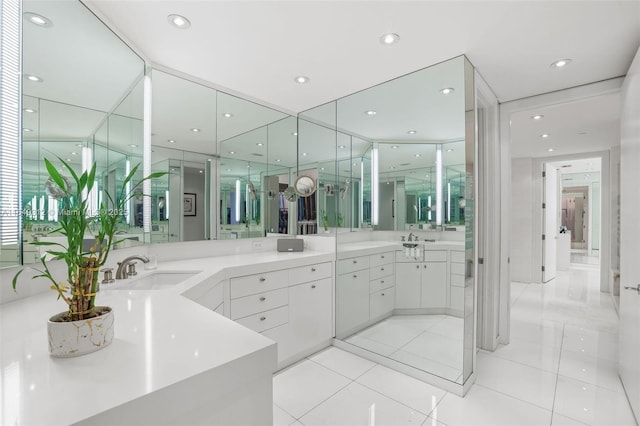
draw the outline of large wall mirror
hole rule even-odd
[[[300,114],[300,155],[310,156],[314,147],[322,147],[315,162],[311,163],[319,177],[318,205],[320,230],[335,230],[337,237],[336,316],[336,336],[346,346],[371,353],[441,378],[461,386],[472,373],[472,345],[466,336],[473,327],[473,279],[470,267],[465,270],[464,261],[471,265],[473,241],[473,193],[474,141],[467,118],[473,115],[473,104],[467,109],[468,100],[474,97],[467,89],[473,84],[468,62],[464,57],[458,57],[326,104]],[[381,292],[395,294],[395,301],[382,312],[373,297],[382,288],[369,269],[357,268],[361,259],[354,257],[358,247],[374,247],[377,243],[393,254],[396,266],[390,266],[390,283],[394,278],[403,282]],[[404,261],[406,250],[400,239],[413,236],[411,244],[428,250],[440,247],[429,255],[420,254]],[[406,298],[405,282],[416,291]],[[438,261],[432,264],[430,256],[437,254]],[[452,271],[461,275],[452,278]]]
[[[114,192],[130,168],[142,161],[142,126],[143,96],[141,79],[144,72],[144,63],[138,56],[79,2],[65,1],[36,1],[24,0],[23,5],[23,40],[22,157],[22,242],[60,238],[48,233],[57,227],[58,203],[46,193],[45,186],[48,176],[42,159],[46,158],[61,166],[60,158],[72,165],[78,173],[95,161],[99,178],[95,200],[99,203],[104,191]],[[119,232],[127,245],[143,243],[142,229],[135,212],[135,201],[122,216]],[[37,262],[41,254],[35,246],[24,244],[14,249],[10,256],[3,248],[2,267],[18,264],[20,253],[24,264]],[[38,21],[34,16],[45,18]]]

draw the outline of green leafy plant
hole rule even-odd
[[[342,214],[343,213],[337,213],[336,218],[336,222],[338,227],[342,227],[344,223],[344,218]]]
[[[321,217],[323,225],[325,231],[327,231],[329,226],[329,219],[327,214],[325,210],[322,210],[321,213]]]
[[[95,299],[98,288],[98,269],[104,265],[113,246],[119,242],[114,240],[119,222],[126,210],[127,202],[135,195],[133,189],[127,193],[128,185],[136,174],[139,164],[135,166],[125,178],[117,198],[113,199],[110,193],[104,192],[103,201],[96,212],[91,211],[87,198],[96,183],[96,164],[81,174],[77,174],[70,165],[61,159],[60,160],[71,176],[73,183],[63,176],[49,160],[45,159],[45,165],[50,178],[45,185],[50,196],[58,200],[60,204],[59,215],[59,227],[53,230],[50,234],[58,233],[66,237],[66,244],[44,241],[34,241],[29,244],[51,247],[40,257],[41,269],[32,268],[39,273],[32,278],[45,278],[52,283],[51,288],[68,306],[67,321],[92,318],[101,314],[96,311]],[[66,282],[55,278],[48,267],[47,253],[54,260],[64,260],[67,266]],[[146,180],[161,177],[166,172],[154,172],[130,187],[135,188]],[[95,243],[87,252],[83,247],[83,243],[87,235],[93,235]],[[12,283],[14,292],[23,267],[13,278]]]

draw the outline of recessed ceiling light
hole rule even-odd
[[[408,131],[407,132],[407,133],[412,135],[417,133],[417,131],[415,130],[410,130]]]
[[[203,170],[199,170],[199,172],[201,175],[204,171]]]
[[[281,160],[279,159],[274,160],[277,162],[281,162]]]
[[[229,118],[233,117],[233,114],[229,113],[223,113],[222,115],[224,116],[222,117]]]
[[[548,152],[552,152],[555,150],[552,148],[548,148],[547,150]]]
[[[233,169],[227,168],[229,169],[226,169],[227,172],[229,172]]]
[[[74,151],[70,153],[72,154],[70,155],[74,155],[74,156],[78,154]]]
[[[365,111],[365,114],[371,116],[375,116],[377,113],[377,111],[373,110],[369,110]]]
[[[297,132],[293,132],[292,134],[291,132],[291,135],[296,136],[299,134]]]
[[[33,130],[29,128],[23,128],[23,131],[26,132],[32,132]]]
[[[30,12],[25,12],[24,15],[29,21],[30,22],[41,27],[49,27],[53,25],[51,21],[47,18],[41,15]]]
[[[199,128],[191,128],[190,130],[195,133],[197,133],[201,131]]]
[[[29,108],[24,108],[23,111],[27,113],[35,113],[36,111],[36,110]]]
[[[419,157],[422,155],[420,154],[415,154],[415,157]]]
[[[397,149],[400,148],[396,145],[393,145],[392,144],[391,149]]]
[[[168,142],[173,144],[173,143],[177,142],[175,140],[171,139],[169,139]]]
[[[446,152],[450,152],[454,151],[454,150],[450,148],[446,150]]]
[[[395,44],[395,43],[399,42],[400,38],[399,34],[393,33],[387,33],[380,37],[380,41],[382,44],[389,45]]]
[[[326,169],[323,167],[321,167],[321,171],[324,171]]]
[[[296,83],[303,84],[307,83],[310,81],[309,77],[301,75],[295,77],[294,80]]]
[[[544,133],[545,134],[541,134],[540,137],[543,138],[549,138],[550,136],[550,134]]]
[[[308,154],[305,152],[304,151],[301,155],[303,156],[307,156]]]
[[[347,147],[344,145],[339,145],[338,148],[343,149]]]
[[[439,91],[443,94],[446,95],[450,94],[454,92],[454,89],[452,88],[444,88]]]
[[[67,162],[71,162],[73,160],[71,158],[67,158],[66,160]]]
[[[76,143],[76,147],[83,147],[83,144],[82,143],[78,143],[77,145]]]
[[[177,14],[171,14],[167,16],[167,18],[168,22],[175,27],[179,29],[186,29],[190,27],[191,25],[190,21],[185,17]]]
[[[533,120],[540,120],[545,116],[543,115],[535,115],[530,117]]]
[[[25,74],[24,76],[27,80],[40,83],[44,81],[41,77],[35,76],[36,75]]]
[[[549,66],[552,68],[562,68],[566,66],[572,62],[572,60],[570,59],[562,59],[554,62]]]
[[[256,143],[256,146],[261,147],[265,144],[262,143]]]
[[[232,155],[236,153],[235,151],[229,151],[229,154],[233,154]]]
[[[134,144],[130,144],[129,147],[134,148],[138,147],[138,145]]]

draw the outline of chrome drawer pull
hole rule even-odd
[[[267,281],[266,280],[266,278],[262,277],[258,280],[261,282]]]
[[[353,275],[353,278],[357,278],[357,275]]]
[[[265,318],[264,316],[260,318],[260,321],[262,321],[266,320],[266,316]]]
[[[316,287],[315,283],[314,285],[311,286],[312,289],[315,289]]]
[[[384,284],[386,282],[383,280],[381,280],[381,284]]]
[[[357,262],[357,260],[353,260],[353,263],[356,264]]]
[[[314,272],[316,271],[316,268],[311,268],[311,271]]]
[[[383,255],[380,257],[383,259],[386,257]]]
[[[386,294],[382,293],[380,294],[383,296]]]
[[[267,299],[264,297],[260,297],[259,301],[260,299],[260,301],[264,301]]]
[[[382,268],[381,267],[381,271],[384,271],[386,269]]]

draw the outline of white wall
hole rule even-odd
[[[533,205],[533,158],[518,158],[512,160],[511,171],[511,237],[510,241],[511,257],[511,280],[525,283],[538,282],[539,277],[533,278],[533,228],[534,212],[538,212]]]

